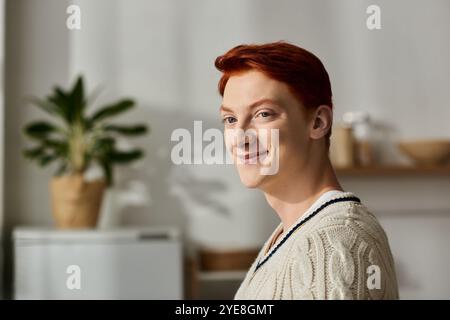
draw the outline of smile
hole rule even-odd
[[[241,163],[248,164],[255,164],[257,163],[257,159],[267,156],[269,152],[267,149],[266,151],[262,152],[258,152],[250,154],[251,153],[247,153],[243,155],[237,155],[238,159],[243,162]]]

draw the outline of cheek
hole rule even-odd
[[[289,123],[287,135],[289,139],[289,140],[302,144],[308,139],[308,125],[305,121],[305,119],[299,119],[301,115],[297,115],[295,118],[296,120]]]
[[[304,127],[292,126],[287,126],[280,129],[279,134],[279,141],[280,157],[291,158],[297,158],[297,156],[302,154],[305,150],[308,139],[307,138],[307,134]]]
[[[236,144],[236,138],[235,133],[233,130],[225,129],[224,132],[224,141],[226,148],[230,151],[232,151],[233,146]]]

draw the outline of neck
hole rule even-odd
[[[320,159],[309,161],[305,167],[309,169],[298,168],[295,172],[289,171],[289,175],[284,178],[278,178],[278,183],[271,184],[271,186],[263,190],[267,201],[279,216],[283,226],[283,231],[288,230],[324,192],[332,190],[343,190],[338,181],[328,156],[325,156]]]

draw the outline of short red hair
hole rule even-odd
[[[218,85],[219,92],[223,96],[226,84],[231,75],[242,71],[257,70],[262,72],[269,77],[284,83],[288,86],[291,91],[308,110],[314,109],[321,105],[327,105],[332,107],[332,93],[330,81],[328,74],[319,58],[307,50],[283,41],[258,45],[240,45],[233,48],[224,54],[216,58],[215,63],[216,68],[223,73]],[[329,144],[330,131],[327,136],[327,144]]]

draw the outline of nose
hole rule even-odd
[[[249,128],[244,131],[243,129],[240,129],[236,136],[236,140],[235,149],[236,154],[242,156],[247,153],[251,153],[256,152],[255,146],[257,145],[257,140],[258,142],[256,130],[253,128]]]
[[[225,134],[225,138],[226,144],[229,149],[232,153],[238,154],[242,154],[249,151],[258,141],[257,136],[257,132],[253,125],[251,121],[238,121],[234,128],[226,130]]]
[[[225,135],[225,140],[228,147],[232,149],[242,149],[244,150],[257,142],[257,135],[255,129],[247,129],[245,130],[241,128],[234,128],[226,130]]]
[[[243,136],[241,136],[239,141],[241,146],[243,145],[247,146],[252,144],[256,142],[257,141],[256,137],[256,133],[254,129],[248,129],[245,131],[243,131]]]

